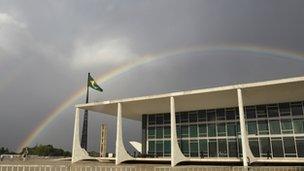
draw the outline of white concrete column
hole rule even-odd
[[[115,164],[117,165],[125,161],[135,159],[129,155],[126,150],[124,146],[123,140],[122,125],[122,104],[120,103],[118,103],[117,114],[117,125],[116,142],[116,147],[115,151],[116,159]]]
[[[91,157],[90,157],[85,149],[81,148],[80,141],[80,122],[79,115],[80,109],[78,108],[76,108],[75,116],[74,131],[73,141],[72,158],[72,163],[85,159],[91,159]]]
[[[244,107],[243,102],[242,91],[239,87],[237,90],[238,100],[239,114],[240,122],[241,140],[242,146],[243,162],[243,166],[247,167],[248,166],[248,162],[251,163],[255,160],[250,148],[248,138],[245,124]]]
[[[181,151],[179,146],[178,143],[176,128],[176,123],[175,108],[175,104],[174,97],[170,97],[170,109],[171,133],[171,165],[172,167],[178,164],[178,163],[183,161],[187,161],[187,159],[183,154]]]

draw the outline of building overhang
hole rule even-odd
[[[292,78],[282,79],[259,82],[240,84],[225,86],[201,89],[168,93],[164,94],[130,98],[114,100],[84,104],[80,104],[76,105],[77,108],[86,109],[91,111],[117,116],[117,104],[121,103],[123,108],[122,113],[123,117],[135,120],[141,120],[141,115],[145,114],[166,113],[170,113],[170,97],[175,97],[176,112],[204,109],[208,109],[232,107],[237,107],[237,95],[236,91],[239,87],[243,92],[244,105],[248,106],[249,105],[265,104],[286,102],[304,100],[304,77],[294,77]]]

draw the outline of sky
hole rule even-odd
[[[304,76],[304,1],[300,0],[228,0],[127,0],[4,0],[0,0],[0,145],[15,151],[45,117],[61,104],[76,91],[85,86],[87,73],[91,72],[92,77],[97,77],[131,62],[140,60],[147,56],[151,57],[164,56],[130,69],[104,82],[98,82],[105,92],[90,91],[90,101],[99,101],[155,94],[233,84],[300,76]],[[45,128],[29,145],[44,144],[51,144],[71,151],[74,115],[75,111],[74,105],[85,101],[85,96],[80,96]],[[109,144],[115,144],[115,117],[102,114],[89,113],[89,151],[98,151],[100,124],[105,122],[109,128]],[[128,140],[140,141],[140,121],[124,120],[125,145],[129,148]],[[114,145],[109,145],[109,151],[114,152]]]

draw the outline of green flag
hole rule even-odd
[[[102,92],[103,90],[103,89],[99,87],[93,78],[89,75],[88,80],[88,87],[90,87],[95,90]]]

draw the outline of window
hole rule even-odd
[[[280,138],[272,138],[271,141],[272,145],[273,157],[284,157],[284,155],[282,143],[282,139]]]
[[[148,130],[148,138],[155,138],[155,134],[156,130],[155,132],[155,127],[149,127]]]
[[[279,120],[270,120],[269,123],[270,129],[270,133],[273,134],[281,134],[280,124]]]
[[[189,141],[187,140],[182,140],[181,143],[181,148],[180,146],[181,150],[185,156],[189,156]]]
[[[279,116],[278,106],[275,104],[271,105],[268,105],[267,107],[268,113],[268,117],[275,117]]]
[[[216,125],[214,124],[208,124],[208,136],[210,137],[212,137],[216,136]]]
[[[282,119],[281,122],[282,129],[282,133],[285,134],[293,133],[293,131],[292,124],[290,119]]]
[[[156,123],[155,116],[156,115],[148,115],[148,121],[149,125],[154,125]]]
[[[208,142],[209,148],[209,157],[217,157],[217,141],[214,139],[209,139],[209,144]]]
[[[227,128],[228,136],[236,136],[236,126],[234,122],[230,123],[227,123]]]
[[[154,154],[155,152],[155,141],[148,141],[148,154]]]
[[[188,113],[186,112],[181,112],[181,123],[184,123],[188,122]]]
[[[215,121],[215,110],[207,110],[207,120],[210,121]]]
[[[177,138],[180,138],[181,136],[181,126],[177,125],[176,128],[177,134]]]
[[[297,137],[296,139],[296,143],[297,149],[298,157],[304,157],[304,137]]]
[[[289,103],[280,103],[279,106],[279,111],[281,116],[289,116],[290,114],[290,107]]]
[[[225,120],[225,109],[218,109],[216,110],[217,120]]]
[[[198,147],[198,140],[191,140],[190,143],[190,156],[193,157],[198,157],[199,156]]]
[[[168,113],[164,114],[164,124],[170,124],[171,120],[170,122],[170,115],[171,114]]]
[[[228,145],[229,153],[229,157],[237,157],[238,155],[237,148],[238,150],[237,143],[236,139],[228,139]]]
[[[189,114],[189,120],[191,123],[196,122],[197,122],[197,112],[195,111],[191,112]]]
[[[200,125],[199,126],[199,137],[206,137],[207,135],[207,129],[206,124],[202,124]]]
[[[269,138],[260,138],[261,155],[263,157],[271,157],[271,151],[270,142]]]
[[[200,153],[200,157],[208,157],[208,144],[206,139],[202,139],[204,140],[199,140]]]
[[[258,139],[256,138],[249,138],[249,145],[252,152],[255,158],[256,157],[260,157],[259,144]]]
[[[302,103],[300,102],[293,102],[295,103],[291,103],[291,107],[292,115],[295,116],[299,115],[303,115]]]
[[[266,106],[267,105],[258,105],[257,108],[257,116],[258,118],[262,118],[267,117]]]
[[[269,132],[267,120],[262,120],[258,121],[259,134],[269,134]]]
[[[164,152],[163,147],[163,141],[156,141],[156,155],[159,156],[163,156],[163,150]]]
[[[181,128],[181,137],[188,137],[189,136],[188,127],[190,126],[186,125],[182,125]]]
[[[171,131],[170,126],[165,126],[164,129],[164,138],[170,138]]]
[[[176,113],[176,124],[179,124],[181,122],[180,113]]]
[[[256,110],[255,106],[249,106],[245,108],[246,113],[246,117],[249,119],[256,118]]]
[[[166,141],[168,140],[164,141],[164,155],[166,156],[170,156],[171,150],[171,141]]]
[[[197,125],[190,125],[190,137],[198,137]]]
[[[227,108],[226,111],[226,119],[229,120],[234,120],[235,118],[235,108]]]
[[[157,114],[156,117],[156,124],[163,124],[164,119],[163,114]]]
[[[208,120],[206,118],[206,110],[200,110],[198,113],[198,121],[200,122]]]
[[[242,157],[242,143],[240,138],[237,139],[238,143],[238,151],[239,157]]]
[[[228,156],[227,151],[227,140],[225,139],[218,139],[218,148],[219,152],[217,153],[219,153],[219,157],[227,157]]]
[[[163,127],[157,127],[156,130],[156,138],[163,138]]]
[[[217,124],[217,135],[220,136],[226,136],[226,123],[221,123]]]
[[[294,132],[297,133],[304,133],[304,119],[294,119],[293,122],[294,128]]]
[[[248,134],[257,134],[257,126],[256,121],[249,121],[247,122]]]
[[[295,144],[294,138],[292,137],[283,137],[284,146],[285,152],[285,157],[296,157]]]

